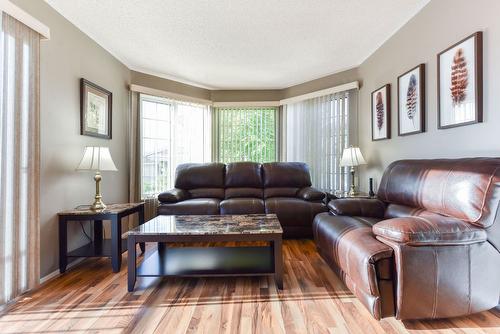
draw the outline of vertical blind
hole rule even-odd
[[[40,35],[22,23],[0,11],[0,213],[0,305],[6,303],[22,293],[36,286],[39,281],[39,117],[39,63]]]
[[[313,184],[317,188],[325,190],[346,190],[349,184],[349,175],[348,170],[339,166],[340,161],[343,151],[349,144],[349,110],[351,106],[351,100],[356,91],[352,90],[345,92],[333,94],[285,105],[283,112],[283,121],[285,130],[282,134],[283,160],[288,161],[300,161],[305,162],[309,165]]]
[[[214,109],[214,160],[226,163],[240,161],[270,162],[277,160],[277,108],[273,107],[245,107],[223,108],[219,107]]]
[[[208,106],[144,95],[141,94],[140,101],[141,125],[140,129],[141,137],[141,193],[143,199],[156,195],[161,192],[173,187],[176,168],[179,164],[193,162],[209,162],[211,158],[211,148],[210,141],[211,137],[210,112]]]

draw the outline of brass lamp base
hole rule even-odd
[[[96,211],[100,210],[104,210],[107,206],[102,202],[101,198],[97,198],[97,195],[94,202],[91,206],[91,209]]]
[[[101,172],[97,171],[94,177],[94,179],[96,183],[96,191],[94,203],[91,205],[91,209],[96,211],[101,210],[105,210],[106,206],[102,200],[102,196],[100,192],[100,182],[102,178],[100,173]]]
[[[350,197],[353,197],[359,194],[360,193],[356,191],[355,188],[351,187],[350,190],[347,195]]]
[[[356,191],[355,184],[355,170],[353,166],[352,165],[350,170],[351,176],[351,182],[350,189],[348,193],[348,196],[355,196],[359,193]]]

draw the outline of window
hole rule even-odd
[[[26,291],[37,286],[40,276],[39,266],[40,260],[39,238],[40,234],[39,214],[40,192],[40,146],[39,124],[40,114],[39,101],[40,35],[17,19],[0,10],[0,283],[0,307]],[[3,1],[0,7],[5,7]]]
[[[211,157],[210,140],[210,112],[208,106],[176,101],[141,94],[140,102],[141,110],[141,194],[143,198],[148,198],[173,187],[176,167],[181,163],[196,162],[209,162]]]
[[[216,160],[225,163],[240,161],[268,162],[277,160],[277,128],[277,108],[271,107],[244,107],[240,108],[215,108],[216,129],[215,136]]]
[[[347,190],[349,183],[349,177],[348,169],[339,166],[340,161],[344,148],[348,147],[350,136],[349,125],[350,119],[349,115],[354,104],[355,90],[328,95],[291,104],[284,105],[284,123],[287,131],[283,135],[283,157],[285,161],[303,161],[309,165],[312,181],[314,186],[324,190]]]

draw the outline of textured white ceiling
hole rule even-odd
[[[283,88],[357,66],[421,9],[429,0],[164,0],[45,0],[55,9],[131,69],[212,89],[264,89]]]

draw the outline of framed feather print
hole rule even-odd
[[[382,140],[386,139],[390,139],[391,117],[391,109],[390,88],[390,84],[387,84],[371,93],[371,99],[372,128],[372,141]]]
[[[398,77],[398,135],[402,136],[425,132],[425,64],[421,64]]]
[[[437,58],[438,88],[438,128],[442,129],[482,122],[483,114],[483,89],[482,85],[483,75],[483,67],[482,32],[477,32],[455,44],[438,54]]]

